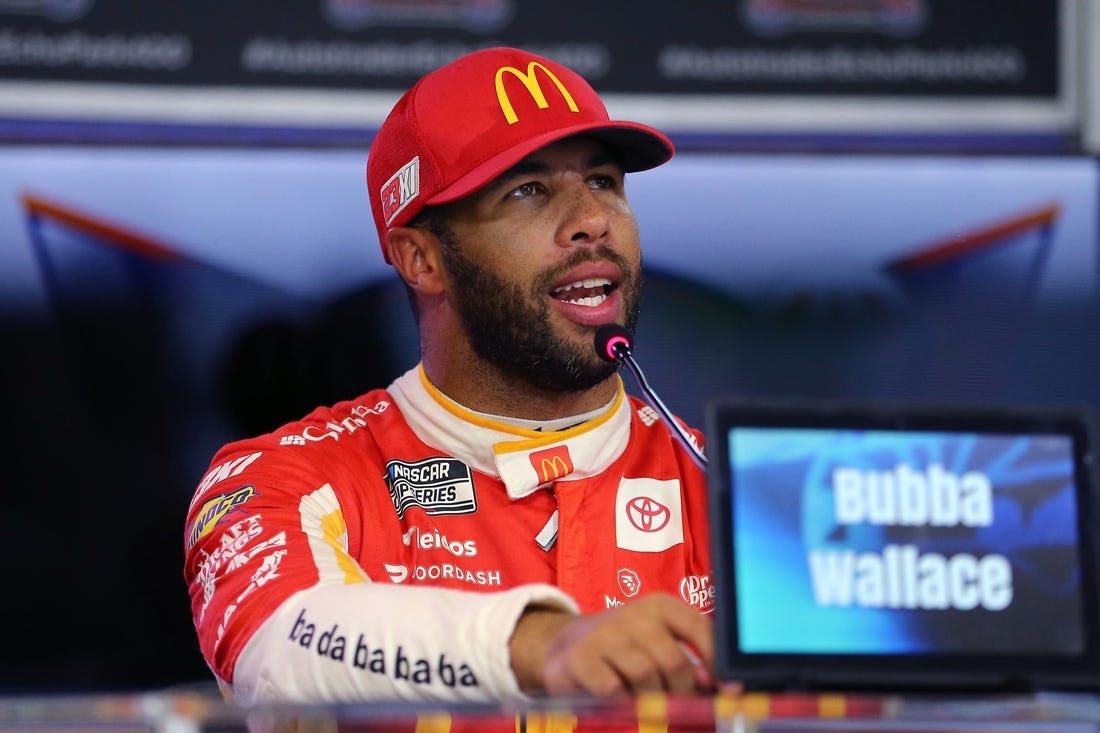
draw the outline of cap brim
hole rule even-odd
[[[425,202],[428,206],[448,203],[469,195],[487,184],[528,155],[541,148],[554,142],[578,135],[585,135],[606,143],[615,153],[625,172],[637,172],[657,167],[670,159],[674,152],[674,145],[664,134],[655,129],[636,123],[620,121],[590,123],[566,128],[559,128],[528,139],[487,159]]]

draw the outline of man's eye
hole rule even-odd
[[[614,189],[617,185],[617,179],[610,175],[595,175],[590,178],[590,186],[594,188],[603,189]]]
[[[541,185],[536,182],[528,182],[513,189],[510,194],[512,197],[519,198],[524,198],[536,195],[541,191]]]

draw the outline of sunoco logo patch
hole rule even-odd
[[[414,506],[420,507],[429,515],[449,515],[473,513],[476,509],[476,498],[469,466],[456,459],[437,457],[414,462],[388,461],[386,479],[392,500],[399,517],[403,517],[406,510]]]
[[[188,550],[201,538],[206,535],[231,512],[238,510],[247,502],[258,494],[252,485],[247,485],[235,491],[219,495],[205,502],[199,512],[198,517],[191,529],[186,546]]]

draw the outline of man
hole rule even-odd
[[[635,123],[610,121],[602,103],[583,78],[559,64],[517,49],[496,48],[470,54],[426,76],[397,103],[371,147],[366,176],[383,255],[407,285],[420,330],[422,362],[388,387],[310,414],[265,436],[228,445],[215,457],[190,506],[186,534],[186,574],[201,648],[214,673],[239,701],[519,701],[546,694],[610,696],[656,689],[688,694],[711,686],[711,596],[681,590],[710,583],[704,475],[651,410],[625,393],[614,365],[599,358],[592,345],[596,327],[614,321],[633,328],[638,309],[641,263],[638,229],[624,191],[624,172],[657,167],[672,155],[672,144],[661,133]]]

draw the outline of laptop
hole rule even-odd
[[[1085,408],[921,406],[908,404],[762,402],[722,398],[707,405],[706,420],[716,601],[716,655],[719,678],[764,691],[819,690],[988,692],[1092,688],[1100,683],[1100,624],[1098,620],[1097,536],[1091,414]]]

